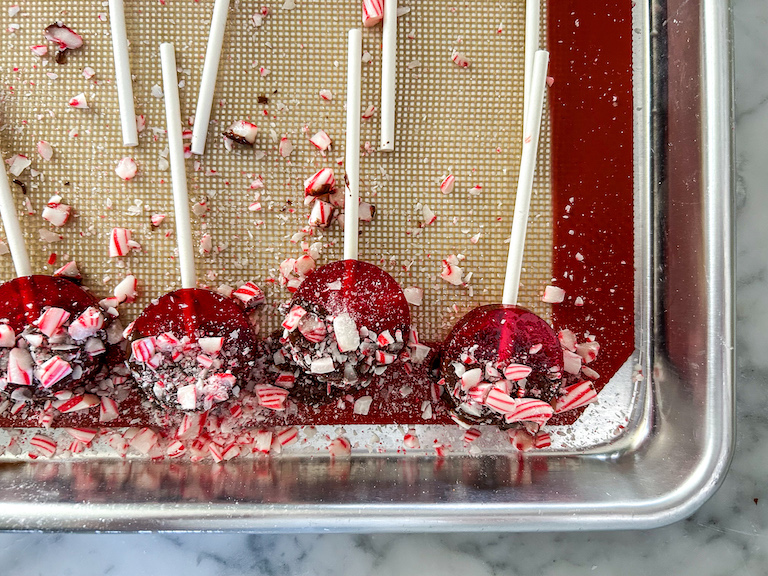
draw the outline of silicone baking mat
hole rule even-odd
[[[106,2],[97,1],[59,2],[25,0],[1,15],[5,36],[0,65],[5,86],[0,141],[6,157],[24,153],[33,163],[18,179],[25,183],[32,214],[23,209],[21,188],[15,188],[35,271],[47,274],[72,258],[79,263],[89,288],[104,298],[128,272],[138,278],[140,295],[135,303],[119,307],[124,325],[152,300],[179,286],[162,93],[158,45],[164,41],[176,44],[183,120],[193,121],[213,2],[206,0],[125,0],[136,106],[146,123],[136,149],[122,147]],[[403,285],[424,288],[424,305],[413,307],[414,324],[425,339],[438,340],[467,309],[500,301],[518,168],[522,118],[524,1],[462,3],[430,0],[400,4],[397,59],[396,147],[393,153],[379,151],[381,26],[363,30],[362,110],[375,105],[373,117],[362,124],[361,197],[377,207],[373,222],[361,224],[360,258],[381,265]],[[341,258],[342,230],[337,224],[304,236],[309,210],[303,203],[303,181],[321,167],[334,167],[339,183],[343,177],[346,64],[346,31],[360,26],[361,2],[308,0],[256,2],[231,2],[205,155],[187,160],[191,204],[203,203],[192,217],[195,242],[209,233],[213,251],[197,257],[199,283],[214,288],[255,279],[269,296],[262,329],[274,329],[280,322],[274,307],[290,296],[278,283],[280,262],[302,255],[302,241],[323,245],[318,265]],[[543,131],[528,233],[520,303],[549,318],[549,306],[540,302],[541,291],[552,279],[552,224],[549,179],[549,129]],[[43,40],[42,29],[59,20],[84,37],[84,47],[67,55],[65,64],[54,63],[54,47]],[[233,122],[245,118],[260,127],[255,147],[226,150],[221,134]],[[122,258],[108,258],[108,237],[112,227],[128,227],[141,248]],[[63,228],[54,228],[41,218],[41,210],[54,193],[73,208],[73,217]],[[467,284],[454,287],[440,278],[443,258],[458,254]],[[134,157],[139,175],[125,183],[114,172],[119,158]],[[308,141],[317,130],[325,130],[334,142],[325,156]],[[47,163],[35,151],[40,139],[53,145],[53,159]],[[454,192],[442,195],[439,184],[448,173],[456,177]],[[286,159],[277,152],[280,138],[288,137],[294,150]],[[12,277],[10,256],[0,257],[0,278]],[[462,52],[472,64],[460,69],[451,59],[453,49]],[[83,92],[89,108],[73,109],[68,100]],[[29,46],[49,44],[48,56],[36,56]],[[425,206],[438,217],[432,225],[424,226]],[[168,215],[160,227],[150,225],[151,215]],[[249,211],[258,191],[261,210]],[[330,90],[332,100],[321,99],[320,90]],[[254,180],[263,181],[264,189],[253,190]]]

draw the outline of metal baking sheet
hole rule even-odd
[[[376,454],[356,453],[349,460],[333,460],[299,451],[274,458],[210,465],[113,459],[96,453],[82,459],[29,462],[6,458],[0,469],[1,525],[6,528],[96,530],[178,529],[309,530],[523,530],[646,527],[673,521],[692,511],[715,489],[727,468],[732,442],[732,327],[729,108],[728,11],[716,2],[635,5],[633,10],[635,242],[635,352],[605,387],[600,402],[575,424],[561,429],[563,440],[551,452],[516,454],[491,443],[476,455],[456,453],[441,459],[426,451]],[[427,427],[419,431],[424,443],[434,431]],[[667,149],[663,158],[650,152]],[[106,167],[106,157],[93,164]]]

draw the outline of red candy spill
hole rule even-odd
[[[563,372],[563,351],[557,336],[549,324],[525,308],[509,305],[491,305],[478,308],[469,313],[458,322],[444,344],[441,359],[441,369],[445,382],[445,397],[457,416],[470,423],[477,422],[491,423],[508,426],[518,422],[530,422],[540,426],[552,415],[553,410],[549,405],[557,396]],[[538,401],[535,405],[529,399]]]

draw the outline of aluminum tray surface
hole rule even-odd
[[[77,459],[28,462],[6,455],[0,471],[1,526],[19,529],[500,530],[636,527],[658,525],[688,514],[715,489],[727,467],[732,439],[729,81],[726,8],[706,2],[647,6],[615,1],[599,11],[569,1],[547,9],[547,32],[555,83],[550,93],[551,139],[539,168],[539,206],[524,299],[534,304],[544,282],[572,283],[591,277],[583,289],[595,304],[592,315],[574,316],[574,307],[551,311],[555,325],[590,322],[615,344],[601,373],[611,375],[596,404],[576,422],[553,428],[553,450],[520,455],[485,433],[474,456],[458,449],[442,459],[426,448],[435,440],[459,447],[461,432],[441,426],[417,425],[423,450],[396,451],[403,430],[395,426],[378,427],[384,452],[368,454],[370,424],[345,424],[345,433],[360,440],[351,460],[333,461],[323,455],[322,439],[339,431],[331,425],[283,457],[216,465],[118,460],[99,450]],[[370,259],[392,267],[413,260],[413,276],[397,278],[432,290],[433,303],[418,313],[431,338],[439,338],[455,312],[496,298],[505,229],[480,222],[511,205],[505,193],[516,173],[516,118],[519,114],[520,38],[503,37],[503,57],[482,38],[491,30],[517,31],[523,6],[494,4],[479,17],[457,9],[437,34],[434,25],[448,17],[426,2],[401,17],[401,33],[425,40],[409,54],[406,36],[400,39],[399,129],[404,142],[414,133],[429,136],[417,153],[390,157],[374,152],[366,159],[371,180],[365,190],[383,210],[364,237],[372,238]],[[81,132],[90,155],[86,162],[59,161],[54,184],[41,177],[32,192],[38,200],[69,182],[72,199],[83,204],[105,200],[101,211],[110,222],[147,218],[157,200],[145,195],[162,183],[163,135],[147,138],[146,180],[78,189],[77,181],[111,180],[119,134],[106,54],[72,54],[66,67],[28,63],[6,79],[4,147],[10,152],[25,150],[45,132],[22,131],[18,102],[44,91],[37,116],[64,116],[70,131],[56,134],[61,150],[70,150],[72,131]],[[262,65],[270,69],[261,86],[305,86],[305,93],[277,97],[287,109],[305,107],[288,128],[272,118],[273,140],[264,139],[264,159],[249,158],[237,192],[225,176],[211,187],[211,165],[192,176],[201,198],[226,206],[242,206],[245,177],[277,169],[273,206],[296,194],[299,177],[321,160],[297,155],[295,167],[274,162],[275,137],[290,129],[297,142],[306,143],[300,121],[331,128],[341,141],[343,108],[310,100],[321,87],[343,95],[342,34],[310,34],[312,2],[270,6],[272,34],[291,46],[304,44],[307,84],[289,84],[288,49],[258,43],[258,31],[245,19],[261,6],[245,2],[232,4],[227,43],[256,42],[255,56],[223,63],[224,92],[239,72],[257,87],[261,81],[253,71]],[[191,112],[210,3],[193,3],[200,16],[187,20],[147,2],[148,18],[134,18],[129,30],[133,58],[147,63],[137,78],[137,111],[153,109],[159,125],[160,103],[152,101],[152,84],[159,82],[155,40],[175,39],[182,55],[183,97]],[[250,215],[222,209],[197,229],[223,235],[235,226],[251,239],[237,245],[222,237],[222,254],[197,265],[202,275],[214,270],[211,282],[249,280],[242,270],[268,271],[291,249],[285,224],[277,251],[259,250],[258,226]],[[105,288],[127,271],[158,269],[152,255],[168,264],[150,286],[162,292],[174,286],[172,247],[140,223],[148,252],[119,266],[103,257],[105,244],[97,232],[65,247],[104,275]],[[469,185],[483,183],[486,204],[453,229],[419,229],[419,212],[425,203],[449,202],[434,195],[435,184],[449,171],[461,172]],[[424,254],[453,254],[463,249],[479,268],[478,291],[455,294],[441,285]],[[98,22],[102,4],[76,3],[59,13],[30,1],[24,12],[44,9],[39,21],[19,14],[6,22],[22,24],[12,35],[5,58],[17,53],[51,20],[73,18],[82,9]],[[441,70],[456,42],[468,53],[475,50],[479,72],[445,87]],[[457,113],[470,123],[456,131],[427,125],[426,114],[437,106],[435,93],[448,93],[443,120]],[[233,91],[213,116],[220,124],[253,113],[253,105]],[[83,89],[97,94],[88,120],[62,111],[68,98]],[[86,56],[104,62],[94,84],[72,89]],[[331,16],[327,29],[342,30],[357,24],[357,5]],[[241,155],[225,155],[213,136],[217,166],[228,168],[244,160]],[[488,253],[471,254],[467,238],[482,229]],[[515,72],[503,80],[480,64],[505,61]],[[598,187],[605,202],[572,203],[569,188],[579,197]],[[572,247],[584,243],[585,268],[574,274]],[[136,22],[150,20],[158,30],[150,40],[135,30]],[[376,73],[369,74],[363,98],[376,102]],[[466,195],[438,208],[448,215],[466,205]],[[473,142],[490,149],[471,156],[463,151]],[[616,109],[613,122],[596,122],[608,107]],[[294,25],[278,30],[278,18],[297,18]],[[375,59],[378,46],[372,31],[366,40]],[[420,233],[406,243],[401,237],[407,227]],[[41,264],[51,249],[43,245],[35,253]],[[101,25],[102,45],[109,48],[108,27]],[[572,216],[572,226],[563,226],[562,213]],[[25,149],[10,145],[27,137]],[[115,189],[107,207],[105,189]],[[323,257],[336,258],[332,246]]]

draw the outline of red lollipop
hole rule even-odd
[[[52,392],[81,382],[95,374],[102,366],[108,347],[107,327],[109,323],[94,297],[76,284],[64,278],[32,274],[30,263],[7,178],[3,175],[0,179],[0,209],[14,265],[18,277],[0,286],[0,390],[21,388],[39,393]],[[31,398],[27,391],[13,392],[17,401]]]
[[[165,295],[145,309],[132,326],[129,364],[139,385],[161,404],[184,410],[208,409],[213,405],[237,395],[247,382],[256,363],[258,343],[254,332],[243,309],[234,301],[211,291],[197,288],[189,217],[187,187],[180,122],[180,113],[174,45],[165,43],[160,46],[164,86],[170,161],[181,274],[183,288]]]
[[[391,276],[377,267],[358,260],[358,219],[359,183],[361,31],[352,29],[349,33],[348,63],[345,216],[344,251],[345,260],[322,266],[305,279],[295,294],[283,325],[285,351],[295,362],[319,381],[327,384],[328,393],[332,386],[343,389],[366,386],[374,375],[383,373],[388,366],[396,362],[408,339],[410,330],[410,310],[401,288]]]
[[[514,217],[502,304],[477,308],[460,320],[444,343],[441,359],[441,372],[445,382],[444,397],[452,409],[457,420],[467,425],[474,422],[496,424],[505,427],[523,423],[535,428],[547,422],[553,414],[563,372],[563,352],[556,334],[548,323],[530,311],[516,305],[531,192],[535,167],[548,60],[548,52],[538,50],[534,57],[529,105],[527,111]]]

